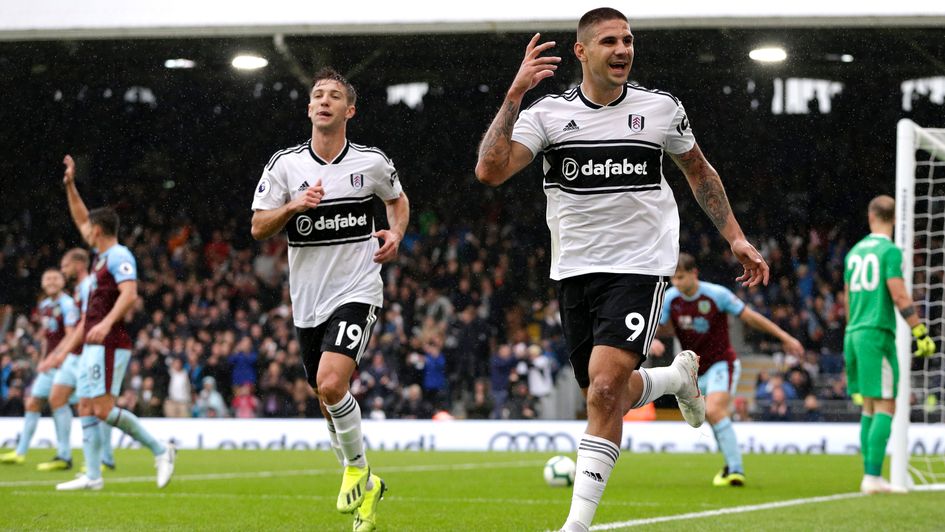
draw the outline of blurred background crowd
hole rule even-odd
[[[33,43],[29,60],[12,53],[0,57],[11,73],[0,84],[14,108],[20,103],[32,112],[5,114],[5,126],[20,133],[0,140],[5,151],[19,156],[0,160],[4,207],[0,212],[0,415],[20,415],[39,357],[35,310],[41,273],[81,240],[70,221],[61,184],[61,156],[70,152],[78,159],[78,185],[89,206],[113,205],[122,217],[121,241],[138,257],[140,299],[129,321],[136,345],[120,401],[141,416],[220,417],[316,417],[321,415],[301,365],[288,296],[285,238],[254,242],[248,233],[253,189],[270,154],[307,138],[310,129],[304,113],[308,87],[283,60],[253,79],[212,66],[183,73],[85,58],[173,54],[159,41],[91,41],[71,44]],[[317,48],[359,88],[358,113],[348,126],[351,140],[380,147],[395,161],[413,210],[398,262],[384,268],[385,304],[351,389],[371,419],[444,417],[513,419],[582,417],[583,408],[567,362],[554,285],[549,279],[548,239],[538,163],[497,190],[478,184],[473,176],[476,148],[520,59],[520,35],[454,36],[459,50],[477,47],[482,53],[462,58],[477,75],[476,81],[437,77],[429,37],[374,37],[368,45],[352,37],[292,40],[297,50]],[[736,63],[720,69],[712,61],[690,60],[692,70],[659,68],[703,47],[717,51],[752,37],[746,32],[652,32],[634,67],[634,80],[671,91],[684,101],[697,139],[723,178],[739,221],[772,268],[769,286],[745,289],[735,285],[741,268],[694,201],[682,176],[667,158],[663,169],[681,207],[681,249],[696,256],[703,280],[721,283],[801,341],[807,352],[802,358],[782,356],[778,342],[737,326],[733,336],[740,356],[760,362],[744,379],[736,400],[737,418],[782,421],[852,419],[843,371],[843,256],[867,231],[865,207],[871,196],[892,191],[895,120],[904,115],[901,80],[920,73],[922,61],[897,60],[886,69],[807,62],[795,69],[841,80],[848,89],[833,95],[826,113],[813,94],[806,114],[777,114],[770,102],[775,74]],[[404,51],[397,69],[368,77],[360,60],[388,41]],[[528,96],[568,89],[580,69],[566,53],[559,74]],[[906,113],[922,124],[941,120],[941,105],[915,94]],[[414,100],[391,98],[391,84],[424,80],[426,86]],[[226,47],[230,41],[206,39],[191,43],[202,54]],[[850,46],[893,37],[862,31],[845,40]],[[38,63],[83,66],[47,70]],[[908,46],[887,43],[908,56]],[[565,49],[574,36],[558,36]]]

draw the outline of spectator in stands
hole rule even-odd
[[[13,369],[13,360],[11,356],[8,352],[4,352],[0,358],[0,401],[6,400],[8,397],[8,385]],[[5,348],[7,345],[3,345],[0,349]]]
[[[448,383],[446,373],[446,360],[443,354],[441,337],[431,335],[424,343],[423,390],[423,394],[436,410],[443,409],[448,398]]]
[[[530,395],[536,400],[540,419],[554,419],[554,397],[552,396],[554,384],[552,374],[554,368],[552,360],[544,354],[538,345],[530,345],[527,349],[527,384]]]
[[[138,417],[157,417],[162,415],[163,411],[162,405],[163,403],[163,396],[156,392],[154,376],[143,377],[141,389],[138,393],[135,402],[137,409],[133,411]]]
[[[489,419],[494,409],[494,405],[492,400],[489,395],[488,385],[488,381],[482,378],[475,380],[472,396],[465,402],[466,419]]]
[[[472,390],[474,381],[479,378],[488,375],[490,330],[487,323],[477,316],[477,309],[471,296],[462,298],[463,307],[456,307],[463,309],[457,316],[449,331],[450,339],[453,347],[450,351],[453,355],[454,360],[453,365],[455,377],[451,380],[455,382],[459,391],[468,392]],[[464,279],[466,287],[470,283]]]
[[[191,417],[192,413],[192,393],[190,377],[184,366],[182,359],[178,357],[174,357],[169,368],[169,384],[167,396],[163,406],[164,417],[180,418]]]
[[[212,376],[207,376],[202,379],[200,392],[195,403],[195,417],[206,418],[212,417],[217,418],[228,417],[228,410],[222,396],[216,388],[216,381]]]
[[[763,417],[764,421],[778,422],[791,421],[791,410],[787,402],[784,391],[781,386],[777,386],[772,389],[770,403],[764,412]]]
[[[402,419],[431,419],[433,414],[433,409],[429,403],[424,400],[421,386],[418,384],[414,384],[407,387],[404,396],[396,408],[396,417]]]
[[[838,376],[830,379],[828,388],[823,393],[823,398],[829,400],[846,400],[848,397],[846,392],[847,388],[846,378],[845,374],[841,374]]]
[[[509,393],[510,383],[510,378],[518,362],[513,357],[512,347],[507,344],[502,344],[493,355],[490,362],[491,385],[494,402],[493,419],[499,419],[503,417],[503,413]]]
[[[511,395],[506,406],[504,418],[509,419],[537,419],[538,415],[537,408],[537,401],[529,393],[527,382],[524,380],[520,380],[513,385]]]
[[[804,413],[801,421],[810,422],[820,422],[824,420],[824,416],[820,410],[820,404],[816,396],[811,394],[804,397]]]
[[[365,391],[364,395],[366,400],[369,404],[373,403],[375,398],[381,398],[385,410],[387,405],[386,402],[395,396],[395,392],[398,385],[398,380],[396,375],[389,367],[383,353],[379,351],[375,351],[370,357],[371,363],[370,367],[360,373],[359,377],[363,385]]]
[[[236,389],[236,396],[233,400],[232,407],[234,417],[239,418],[256,418],[260,404],[258,399],[253,394],[252,385],[248,384],[243,384]]]
[[[385,409],[384,398],[381,396],[374,396],[370,402],[370,406],[367,410],[367,419],[376,420],[383,420],[387,418],[387,415]]]
[[[7,395],[4,399],[0,400],[0,416],[7,417],[22,417],[25,413],[25,404],[23,398],[23,389],[18,379],[16,381],[9,384],[6,390]]]
[[[737,396],[733,400],[733,411],[732,420],[738,422],[742,422],[753,421],[749,410],[748,400],[745,397]]]
[[[292,412],[291,389],[289,382],[283,376],[282,364],[275,360],[271,360],[260,382],[259,391],[261,395],[261,417],[288,417]]]
[[[801,365],[798,363],[790,367],[786,374],[785,378],[793,388],[796,395],[790,399],[805,397],[811,394],[813,385],[810,373]]]
[[[228,358],[231,369],[231,383],[234,388],[239,388],[245,385],[249,385],[253,388],[257,381],[257,374],[256,365],[258,357],[257,352],[253,349],[251,337],[247,336],[243,336],[239,341],[234,352]]]

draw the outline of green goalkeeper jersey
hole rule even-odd
[[[884,234],[870,234],[854,245],[845,258],[844,280],[849,292],[849,312],[846,332],[869,328],[887,330],[894,334],[896,326],[895,307],[887,286],[887,279],[902,278],[902,251]]]

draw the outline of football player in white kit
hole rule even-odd
[[[355,114],[356,93],[354,87],[333,69],[324,69],[315,75],[307,111],[312,125],[311,138],[294,147],[277,152],[267,164],[255,191],[251,235],[259,240],[268,238],[285,228],[288,237],[289,283],[294,319],[308,381],[317,394],[329,428],[332,446],[345,471],[336,507],[342,513],[356,512],[354,531],[375,530],[377,505],[387,486],[368,466],[363,443],[360,406],[349,392],[350,379],[367,345],[383,296],[381,264],[395,260],[409,219],[409,204],[391,160],[378,149],[348,142],[345,125]],[[384,201],[390,229],[375,231],[372,202],[375,196]]]
[[[555,42],[540,43],[537,33],[527,45],[525,56],[498,113],[482,140],[475,174],[481,182],[498,187],[541,154],[547,203],[546,216],[551,235],[551,278],[559,282],[558,293],[565,335],[575,376],[587,399],[588,425],[579,445],[571,508],[563,529],[567,531],[587,531],[620,451],[624,413],[664,394],[675,394],[686,422],[697,428],[704,422],[705,404],[696,384],[698,356],[691,351],[682,351],[668,368],[640,369],[656,330],[664,292],[676,268],[679,245],[679,216],[672,190],[662,175],[662,154],[667,152],[686,177],[699,204],[726,239],[745,271],[737,280],[751,286],[768,281],[768,267],[759,253],[746,239],[733,214],[720,179],[695,142],[683,105],[673,95],[627,83],[634,55],[634,38],[625,15],[608,7],[587,12],[579,21],[574,52],[582,67],[582,84],[568,91],[543,97],[519,114],[524,93],[555,73],[561,57],[540,55],[555,46]]]

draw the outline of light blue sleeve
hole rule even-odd
[[[80,318],[79,310],[74,301],[73,298],[64,294],[60,297],[59,302],[60,307],[63,317],[64,326],[75,326],[78,322]]]
[[[671,304],[674,299],[679,296],[679,291],[674,286],[666,292],[660,314],[659,325],[665,325],[670,322],[671,314]]]
[[[107,267],[109,272],[115,280],[117,285],[125,281],[133,280],[137,280],[137,269],[135,259],[128,248],[121,246],[117,246],[108,252]]]
[[[737,316],[741,314],[745,307],[745,303],[738,298],[735,294],[723,286],[705,282],[700,282],[700,286],[706,295],[711,298],[719,309],[732,315]]]

